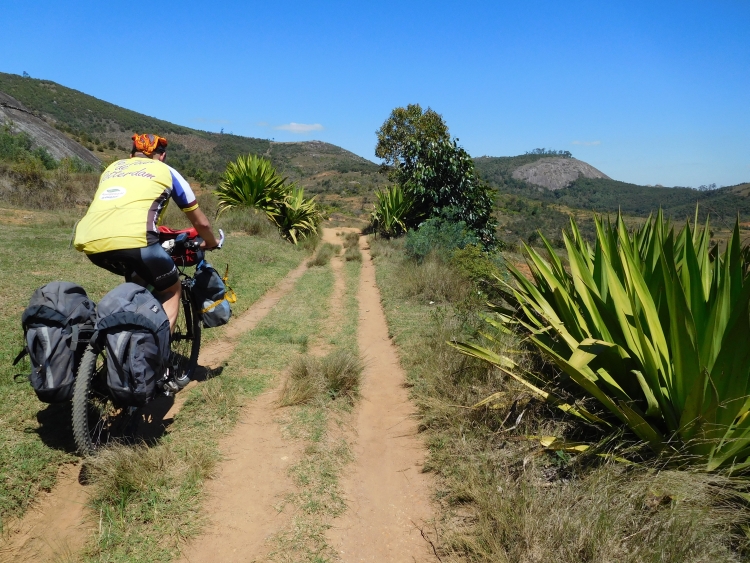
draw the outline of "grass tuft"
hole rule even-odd
[[[344,254],[345,261],[357,261],[362,262],[362,254],[358,246],[354,245],[347,248]]]
[[[331,399],[342,397],[352,399],[357,397],[360,377],[364,367],[358,356],[352,352],[345,350],[337,350],[327,356],[320,358],[309,356],[300,357],[292,364],[279,401],[280,406],[286,406],[308,404],[322,398]]]
[[[430,254],[421,263],[411,260],[404,260],[400,263],[398,276],[400,281],[400,287],[402,295],[407,298],[418,297],[428,301],[460,303],[466,300],[472,292],[473,284],[455,269],[450,267],[441,257],[435,254]]]
[[[324,243],[317,252],[314,258],[310,259],[307,263],[308,267],[323,266],[329,263],[332,257],[338,254],[341,249],[341,246],[328,243]]]
[[[351,231],[344,234],[344,240],[343,245],[345,249],[358,246],[358,242],[360,237],[360,233],[356,231]]]

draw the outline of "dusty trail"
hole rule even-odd
[[[217,477],[206,485],[206,500],[203,511],[210,516],[210,524],[203,534],[189,543],[183,551],[182,563],[236,563],[263,560],[270,550],[267,540],[285,527],[292,517],[290,509],[284,510],[284,497],[295,488],[288,473],[288,468],[300,458],[300,447],[296,442],[283,438],[275,404],[280,392],[280,385],[243,408],[241,422],[219,445],[226,460],[220,464]],[[332,267],[335,278],[326,324],[331,328],[341,318],[345,285],[343,274],[343,259],[339,256],[332,259]],[[329,351],[330,345],[316,338],[309,353],[320,357]],[[324,229],[323,242],[338,243],[335,233],[341,229]]]
[[[86,488],[79,483],[81,463],[64,466],[60,469],[55,487],[41,498],[36,506],[28,511],[24,518],[6,525],[0,546],[0,562],[29,563],[63,560],[80,551],[95,529],[93,523],[86,521],[84,508],[88,498]],[[238,337],[243,333],[254,328],[291,289],[307,268],[304,260],[298,267],[293,270],[241,315],[233,320],[226,328],[222,340],[213,342],[201,351],[199,364],[209,369],[216,369],[231,355]],[[166,426],[179,410],[186,399],[186,392],[178,394],[162,423]],[[197,381],[191,383],[188,387],[198,385]]]
[[[432,511],[429,499],[432,488],[428,476],[421,471],[426,451],[422,442],[417,436],[417,426],[413,416],[414,408],[405,389],[405,374],[400,365],[395,347],[390,340],[369,250],[364,239],[360,239],[363,259],[358,296],[360,317],[358,332],[359,349],[366,363],[361,389],[361,400],[354,423],[357,435],[354,447],[355,463],[348,468],[343,483],[348,506],[347,512],[335,522],[328,535],[329,540],[345,563],[364,562],[410,563],[436,560],[429,545],[422,537],[418,528],[431,519]]]

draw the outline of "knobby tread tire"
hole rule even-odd
[[[96,364],[98,355],[90,344],[86,350],[81,360],[74,386],[74,390],[72,402],[72,423],[74,440],[78,451],[81,455],[91,455],[96,449],[89,434],[88,404],[92,381],[96,371]]]
[[[184,322],[187,329],[188,318],[192,326],[193,337],[191,342],[190,355],[184,369],[184,374],[177,374],[178,377],[177,382],[179,387],[182,388],[194,378],[198,364],[201,342],[201,321],[200,312],[195,309],[190,294],[188,294],[186,303],[182,302],[180,313],[178,317],[177,323]],[[180,375],[188,377],[183,381],[178,380]],[[179,350],[172,349],[173,352],[179,352]]]

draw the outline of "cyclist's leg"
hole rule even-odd
[[[181,284],[179,278],[179,273],[172,259],[159,244],[153,244],[140,249],[140,262],[134,270],[138,275],[154,287],[153,293],[161,303],[170,321],[170,331],[174,330],[179,311],[181,290]]]
[[[153,293],[161,303],[170,321],[170,329],[173,331],[179,313],[181,286],[179,279],[179,273],[172,259],[158,243],[140,248],[115,250],[94,254],[88,254],[89,259],[95,264],[111,272],[125,277],[127,281],[131,281],[145,287],[151,286]]]
[[[181,282],[178,280],[174,285],[162,291],[158,291],[154,290],[154,294],[161,303],[169,319],[170,325],[170,331],[173,333],[179,312],[181,292]]]

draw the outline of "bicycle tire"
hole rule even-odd
[[[93,346],[89,345],[83,355],[77,374],[72,401],[72,422],[74,441],[78,452],[83,455],[91,455],[103,446],[113,441],[126,438],[130,419],[129,409],[117,407],[106,389],[96,389],[106,385],[103,370],[106,370],[106,359],[103,353],[96,351]]]
[[[192,295],[187,284],[183,284],[182,290],[181,303],[175,327],[170,340],[170,369],[175,382],[180,389],[184,388],[195,376],[200,351],[201,337],[201,317],[192,300]]]

